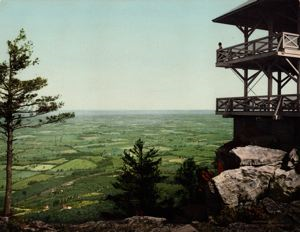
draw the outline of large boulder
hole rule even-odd
[[[213,182],[217,190],[225,205],[231,208],[238,206],[242,202],[255,202],[258,197],[263,194],[268,190],[271,178],[272,178],[277,167],[268,165],[259,167],[248,166],[242,167],[238,169],[228,170],[223,172],[217,176],[212,179]]]
[[[249,145],[249,146],[242,147],[238,147],[231,150],[231,153],[235,154],[240,160],[240,166],[254,166],[273,165],[279,165],[283,162],[282,161],[286,154],[286,152],[281,150],[267,148],[256,146]]]
[[[288,155],[285,151],[250,145],[249,146],[233,148],[229,153],[237,159],[239,160],[239,166],[234,169],[224,171],[212,179],[211,185],[208,196],[212,196],[221,199],[222,205],[231,208],[238,206],[244,203],[256,203],[260,198],[266,194],[272,198],[279,200],[287,200],[300,199],[300,176],[297,172],[296,166],[299,164],[299,158],[296,149],[293,149]],[[286,166],[285,171],[283,168]]]

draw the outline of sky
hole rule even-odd
[[[215,24],[211,20],[244,2],[243,0],[25,0],[0,0],[0,60],[4,60],[6,53],[6,41],[15,38],[21,28],[25,29],[27,36],[34,44],[34,56],[39,57],[40,65],[32,67],[20,74],[21,78],[32,78],[38,76],[42,76],[48,79],[48,86],[40,93],[44,95],[53,95],[60,94],[62,99],[65,103],[64,109],[69,110],[187,110],[214,109],[216,97],[235,96],[241,96],[243,92],[242,83],[231,71],[215,67],[217,43],[222,40],[223,47],[234,45],[242,42],[242,34],[233,26]],[[258,92],[265,89],[258,87]]]

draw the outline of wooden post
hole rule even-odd
[[[244,69],[244,97],[248,97],[248,69]]]
[[[272,88],[273,88],[272,84],[273,76],[272,71],[272,67],[270,63],[267,68],[268,87],[268,102],[270,103],[271,98],[272,94]],[[272,49],[272,36],[274,32],[274,28],[273,21],[270,15],[268,17],[268,27],[269,45],[269,51],[273,50]],[[270,104],[268,104],[268,108],[270,111]]]
[[[271,66],[269,66],[267,71],[268,85],[268,99],[270,99],[272,95],[272,86],[273,88],[272,83],[272,78],[273,80],[272,75],[272,73]]]
[[[248,97],[248,69],[244,69],[244,96],[245,98]],[[246,52],[248,49],[249,34],[249,30],[248,26],[245,26],[243,32],[244,36],[245,50]]]
[[[278,71],[277,86],[277,95],[281,95],[282,84],[281,71]]]
[[[273,78],[272,77],[272,71],[271,67],[272,68],[270,64],[267,69],[266,76],[267,74],[268,82],[268,106],[267,108],[269,112],[271,110],[271,106],[270,102],[272,94],[272,87],[273,89],[272,82]]]
[[[244,111],[248,111],[249,107],[247,99],[248,95],[248,78],[249,78],[248,76],[249,72],[247,68],[245,68],[244,71],[244,94],[245,100],[244,105],[245,103],[244,107]],[[246,53],[248,53],[248,48],[249,34],[249,30],[248,26],[245,26],[244,29],[244,33],[243,31],[244,36],[245,50]]]

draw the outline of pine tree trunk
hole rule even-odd
[[[12,195],[12,174],[13,154],[13,132],[11,128],[9,128],[7,132],[7,156],[6,175],[6,189],[5,193],[4,212],[4,216],[8,217],[11,216]]]

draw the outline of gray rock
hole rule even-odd
[[[297,149],[294,148],[294,150],[293,148],[289,154],[289,155],[288,159],[289,157],[288,163],[287,165],[289,169],[294,169],[296,164],[299,162],[299,158],[297,153]]]
[[[212,179],[215,186],[218,192],[222,199],[224,204],[231,208],[238,206],[242,202],[256,202],[258,196],[264,193],[268,190],[270,181],[274,174],[276,167],[272,166],[266,166],[258,167],[246,166],[238,169],[228,170],[223,172],[219,175]]]
[[[287,171],[281,169],[277,169],[275,172],[273,184],[272,182],[271,187],[272,188],[281,193],[286,197],[290,197],[293,194],[297,192],[295,191],[300,191],[300,175],[295,172],[297,171],[293,170]]]
[[[248,145],[250,146],[242,147],[238,147],[231,150],[231,153],[235,154],[241,161],[239,166],[253,166],[274,165],[280,165],[286,153],[285,151],[267,148],[256,146]]]
[[[124,219],[124,222],[128,223],[130,225],[136,223],[143,223],[160,224],[164,224],[166,222],[166,218],[162,218],[147,216],[135,216],[128,218]]]
[[[194,227],[192,225],[188,224],[188,225],[181,226],[181,227],[171,230],[171,232],[198,232],[198,230]]]

